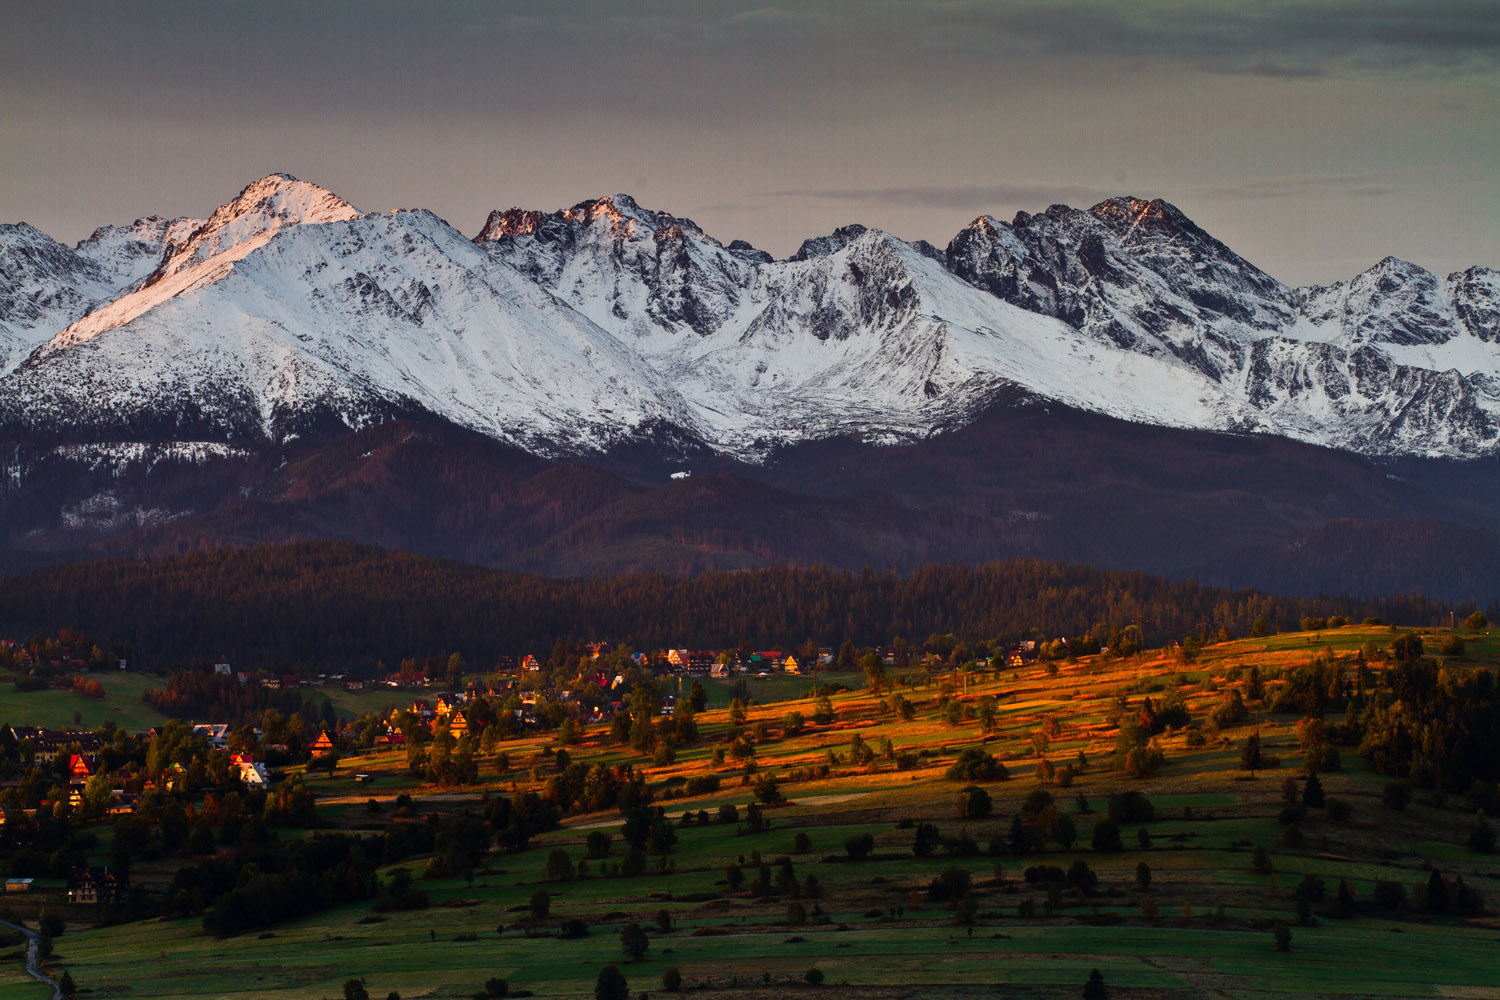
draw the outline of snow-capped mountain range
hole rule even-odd
[[[1153,425],[1277,435],[1374,456],[1480,457],[1500,452],[1500,273],[1481,266],[1443,278],[1392,257],[1333,287],[1290,288],[1249,264],[1165,202],[1115,198],[1083,211],[1058,205],[1007,223],[982,215],[942,249],[854,225],[812,240],[782,261],[739,241],[723,245],[689,220],[645,209],[623,194],[557,212],[495,211],[472,240],[427,210],[364,213],[320,187],[277,173],[255,182],[206,220],[150,218],[99,230],[72,249],[25,224],[0,226],[0,424],[9,438],[45,436],[60,448],[247,447],[284,440],[330,420],[356,428],[395,414],[429,413],[541,456],[585,454],[664,435],[751,462],[795,442],[846,435],[872,442],[913,440],[964,425],[1002,398],[1028,397]]]

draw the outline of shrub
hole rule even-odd
[[[1119,827],[1115,822],[1109,819],[1102,819],[1095,824],[1091,839],[1091,846],[1094,851],[1104,853],[1117,853],[1124,850]]]
[[[679,970],[675,967],[669,967],[662,972],[662,987],[665,992],[677,992],[681,986],[682,978]]]
[[[810,852],[812,849],[812,843],[808,834],[804,831],[800,831],[795,835],[794,842],[794,853],[803,854]]]
[[[497,977],[493,977],[485,981],[485,992],[488,997],[495,998],[503,998],[507,996],[509,992],[509,985],[507,980]]]
[[[927,891],[928,898],[935,902],[955,902],[970,890],[972,875],[967,869],[954,867],[947,870],[933,879],[929,884]]]
[[[935,825],[924,822],[916,825],[913,844],[914,855],[918,857],[926,857],[932,855],[941,840],[940,832]]]
[[[1282,920],[1276,920],[1273,925],[1273,937],[1275,944],[1275,949],[1279,952],[1290,952],[1291,932],[1287,923]]]
[[[574,870],[571,860],[567,852],[561,848],[555,848],[549,853],[546,865],[546,879],[553,881],[566,881],[572,878]]]
[[[1116,823],[1142,823],[1151,821],[1154,817],[1154,808],[1148,796],[1138,791],[1128,791],[1122,794],[1111,796],[1108,801],[1108,816]]]
[[[689,796],[699,796],[719,791],[721,782],[720,777],[716,775],[701,775],[688,778],[685,788],[685,793]]]
[[[343,995],[346,1000],[368,1000],[368,993],[362,981],[358,979],[349,979],[343,985]]]
[[[854,861],[864,860],[874,849],[874,838],[872,834],[866,833],[849,836],[845,841],[844,846],[847,855]]]
[[[633,961],[640,961],[644,956],[649,948],[649,940],[643,928],[636,921],[630,921],[621,928],[620,939],[622,952]]]
[[[1143,890],[1149,889],[1152,881],[1152,873],[1149,866],[1143,861],[1137,864],[1136,873],[1136,878],[1139,888]]]
[[[603,858],[609,855],[611,839],[609,834],[601,830],[594,830],[589,833],[586,840],[586,849],[588,857],[596,859]]]
[[[1092,970],[1088,979],[1083,988],[1082,996],[1084,1000],[1108,1000],[1109,994],[1100,971],[1096,968]]]
[[[558,935],[559,939],[573,940],[587,937],[589,933],[588,925],[584,920],[576,918],[570,918],[560,921]]]
[[[550,911],[550,895],[543,889],[537,889],[530,899],[529,904],[529,909],[532,916],[538,919],[545,919]]]
[[[946,772],[946,777],[951,780],[980,781],[1004,780],[1008,775],[1005,766],[991,754],[977,747],[966,747]]]
[[[816,987],[822,983],[825,977],[823,972],[817,968],[810,968],[804,975],[804,981],[810,986]]]
[[[1376,882],[1372,896],[1373,904],[1382,909],[1397,912],[1405,909],[1407,900],[1406,889],[1400,882],[1383,880]]]
[[[628,983],[625,977],[615,965],[608,965],[601,970],[596,981],[594,992],[595,1000],[629,1000],[629,994]]]
[[[1390,781],[1385,784],[1382,793],[1382,801],[1385,806],[1397,811],[1403,811],[1410,802],[1412,795],[1411,787],[1403,781]]]
[[[959,793],[959,810],[960,818],[971,819],[981,819],[986,818],[991,814],[993,802],[990,796],[985,790],[977,786],[968,786]]]
[[[1496,847],[1496,835],[1488,823],[1484,811],[1479,809],[1476,814],[1476,825],[1468,837],[1468,845],[1470,850],[1479,853],[1489,854],[1494,852]]]

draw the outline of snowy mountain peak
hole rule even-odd
[[[475,239],[476,243],[499,240],[511,236],[528,235],[537,231],[544,223],[548,217],[544,212],[513,207],[504,211],[496,210],[491,211],[483,227]]]
[[[47,345],[49,350],[60,350],[132,321],[153,307],[226,275],[233,264],[266,244],[282,229],[297,225],[339,222],[362,217],[352,205],[325,189],[283,173],[273,173],[246,186],[233,200],[218,208],[206,222],[196,227],[181,243],[170,243],[158,267],[135,289],[87,315],[57,334]]]

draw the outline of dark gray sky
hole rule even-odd
[[[558,208],[624,190],[647,206],[691,217],[719,239],[744,238],[781,256],[809,237],[855,221],[942,244],[977,215],[1038,211],[1057,201],[1084,207],[1113,194],[1165,197],[1254,263],[1293,284],[1346,278],[1390,253],[1444,273],[1477,263],[1500,267],[1500,4],[1486,0],[1368,0],[1191,3],[1180,0],[985,2],[641,2],[433,3],[0,3],[0,221],[28,221],[66,242],[143,215],[205,215],[256,177],[280,169],[330,188],[364,210],[426,206],[472,235],[492,207]]]

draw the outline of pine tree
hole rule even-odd
[[[1108,1000],[1109,993],[1099,969],[1095,968],[1091,972],[1089,977],[1083,988],[1082,994],[1083,1000]]]
[[[1326,800],[1325,793],[1317,772],[1313,771],[1308,775],[1303,792],[1303,804],[1310,809],[1323,808]]]

